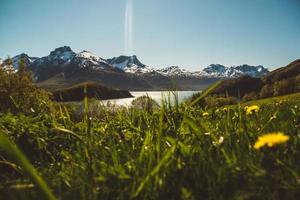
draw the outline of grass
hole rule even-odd
[[[295,104],[299,103],[300,99],[300,93],[294,93],[296,94],[282,95],[284,96],[273,97],[257,100],[251,101],[244,103],[244,105],[251,104],[255,104],[259,105],[270,104],[282,101],[287,101],[291,104]]]
[[[58,104],[50,113],[42,113],[33,117],[21,115],[0,114],[0,128],[22,151],[35,168],[48,184],[42,191],[39,183],[21,171],[29,171],[19,159],[13,159],[7,156],[7,148],[0,147],[0,197],[4,195],[9,199],[16,199],[20,196],[24,199],[41,199],[42,195],[51,189],[57,199],[297,199],[300,194],[300,141],[300,94],[249,102],[247,105],[259,105],[259,111],[248,116],[244,109],[245,105],[237,105],[206,110],[186,103],[172,105],[165,100],[160,108],[142,109],[131,108],[109,109],[103,106],[98,106],[96,110],[89,110],[88,98],[84,100],[84,111],[82,115],[78,115],[75,108],[67,107],[63,104]],[[270,148],[265,147],[259,150],[252,148],[260,135],[274,132],[282,132],[291,138],[286,143]],[[34,183],[34,187],[15,187]]]
[[[30,163],[24,155],[4,134],[5,133],[0,133],[0,147],[2,147],[6,153],[13,160],[23,169],[23,171],[27,173],[33,182],[37,185],[44,195],[45,198],[50,200],[54,200],[56,199],[48,187],[44,180],[40,177],[35,169]]]

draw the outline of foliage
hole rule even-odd
[[[146,95],[144,95],[142,96],[137,98],[132,101],[132,103],[131,103],[134,108],[142,109],[148,111],[150,111],[154,109],[154,108],[158,108],[159,106],[157,102],[153,99],[150,97]]]
[[[236,104],[238,101],[238,99],[234,97],[230,96],[229,97],[225,97],[214,95],[212,95],[205,98],[205,105],[209,108],[217,107],[227,105]]]
[[[295,92],[295,80],[293,79],[283,79],[285,80],[281,80],[274,83],[274,96],[278,96],[291,93]]]
[[[50,200],[54,200],[56,199],[48,187],[44,180],[40,177],[35,169],[29,162],[22,152],[20,151],[18,147],[13,144],[4,134],[5,133],[0,133],[0,147],[3,148],[7,155],[9,155],[15,162],[19,164],[22,168],[29,176],[32,180],[34,182],[35,182],[43,194],[45,198]]]
[[[299,130],[300,124],[300,94],[247,103],[248,108],[255,105],[259,107],[259,111],[247,115],[246,103],[225,107],[217,107],[205,110],[186,103],[172,106],[166,102],[149,112],[142,109],[132,108],[111,110],[103,106],[96,107],[102,115],[92,115],[88,100],[84,99],[82,117],[74,120],[75,111],[61,104],[57,104],[55,109],[50,112],[42,112],[37,116],[31,116],[4,114],[0,115],[0,129],[5,131],[8,137],[17,144],[45,179],[57,198],[62,199],[215,199],[297,199],[300,194],[300,168],[299,164],[300,154]],[[4,152],[0,148],[0,196],[6,195],[9,199],[21,194],[24,199],[40,199],[37,188],[23,187],[32,182],[22,173],[22,166],[5,156]],[[282,131],[290,140],[271,149],[267,148],[255,149],[254,145],[262,134]]]
[[[26,71],[26,67],[24,59],[21,59],[19,66],[19,71],[15,72],[12,65],[12,59],[7,59],[5,66],[0,66],[0,112],[6,112],[19,113],[32,114],[36,113],[43,112],[48,109],[49,102],[49,94],[45,91],[36,87],[32,81],[32,76],[30,72]]]

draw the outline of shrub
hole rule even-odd
[[[19,69],[16,73],[13,68],[11,59],[7,59],[5,63],[1,66],[0,71],[0,112],[23,113],[25,114],[36,113],[43,111],[48,108],[49,102],[49,93],[42,89],[36,87],[33,82],[32,76],[30,72],[26,71],[26,67],[25,60],[21,58],[19,65]]]
[[[144,95],[145,96],[138,97],[138,98],[133,100],[131,104],[132,104],[133,107],[141,109],[148,111],[150,111],[154,109],[155,108],[159,107],[158,103],[152,98],[148,96]]]
[[[205,106],[209,107],[210,108],[217,107],[221,106],[234,104],[238,102],[238,99],[237,98],[232,96],[226,97],[219,96],[213,95],[211,96],[209,96],[205,98]]]

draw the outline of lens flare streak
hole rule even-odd
[[[125,50],[125,54],[128,55],[132,55],[133,53],[133,0],[126,0],[126,4],[125,19],[125,24],[124,22],[125,27],[124,32]]]

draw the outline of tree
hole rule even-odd
[[[49,93],[42,89],[36,87],[32,80],[32,76],[30,72],[26,71],[26,64],[24,59],[21,59],[19,64],[20,70],[14,73],[13,63],[10,58],[4,62],[4,67],[0,72],[0,112],[4,112],[19,113],[29,114],[41,112],[47,110],[50,101],[49,98]]]
[[[24,57],[21,57],[19,63],[17,64],[19,64],[17,73],[20,75],[26,75],[25,71],[27,66],[26,65],[26,61]]]
[[[273,86],[269,84],[267,84],[263,86],[261,90],[259,95],[261,99],[262,98],[265,98],[273,96]]]
[[[276,82],[275,81],[274,88],[274,96],[276,96],[292,93],[294,90],[295,85],[294,84],[294,79],[287,79],[283,80],[280,81]]]
[[[14,73],[15,69],[14,71],[13,61],[9,56],[7,60],[6,59],[4,66],[5,64],[5,70],[9,75],[13,73]]]
[[[1,58],[0,59],[0,68],[1,70],[3,66],[3,62]]]
[[[300,92],[300,73],[297,77],[296,75],[295,82],[295,92]]]
[[[152,98],[148,96],[144,95],[145,96],[138,97],[138,98],[133,100],[131,104],[132,104],[133,107],[145,110],[145,111],[149,111],[149,112],[153,110],[154,108],[158,108],[159,106],[157,102]]]

